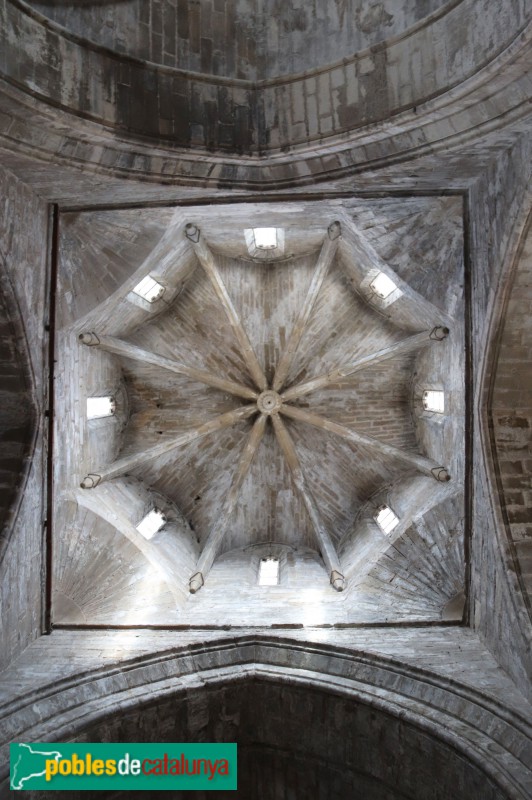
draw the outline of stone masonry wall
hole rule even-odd
[[[338,135],[387,118],[403,110],[413,108],[465,81],[507,48],[531,16],[523,0],[505,4],[498,15],[490,13],[491,0],[463,0],[439,17],[401,36],[331,64],[313,63],[313,70],[293,76],[254,81],[186,72],[134,59],[99,48],[57,28],[39,15],[33,16],[19,0],[9,0],[0,6],[0,72],[10,83],[54,105],[118,130],[166,140],[181,146],[248,155],[286,148]],[[292,44],[292,33],[286,42]]]
[[[332,800],[338,797],[362,797],[368,800],[426,800],[429,785],[431,800],[505,800],[505,794],[475,765],[452,747],[390,713],[343,696],[295,685],[278,685],[271,680],[259,678],[229,682],[224,686],[192,687],[180,696],[144,705],[141,709],[114,715],[90,727],[76,738],[80,741],[161,741],[200,741],[237,742],[239,747],[239,787],[235,795],[242,800],[283,800],[309,798]],[[30,793],[32,800],[44,798],[47,793]],[[401,745],[400,756],[396,750],[398,741]]]
[[[2,537],[7,544],[0,566],[0,614],[2,622],[0,634],[0,668],[4,667],[41,632],[41,573],[42,565],[41,542],[44,514],[43,477],[44,342],[47,235],[47,206],[23,184],[8,172],[0,169],[0,246],[5,261],[4,265],[21,313],[29,351],[30,369],[34,383],[37,423],[31,459],[23,486],[19,484],[20,500],[2,533]],[[21,419],[27,412],[27,408],[22,408]]]
[[[123,741],[178,740],[210,741],[214,739],[269,745],[271,735],[279,748],[290,739],[289,748],[324,765],[339,760],[342,767],[366,772],[409,797],[438,800],[461,796],[490,798],[489,783],[499,784],[504,800],[529,798],[529,739],[526,734],[527,704],[472,632],[457,628],[411,630],[396,628],[384,636],[382,630],[307,630],[278,631],[272,636],[212,632],[99,631],[91,635],[57,630],[49,640],[35,643],[13,669],[4,674],[4,723],[0,745],[0,781],[7,774],[9,741],[66,741],[77,739]],[[273,795],[287,800],[296,797],[329,797],[304,786],[301,792]],[[259,693],[246,694],[246,686],[272,688],[268,703]],[[246,800],[254,796],[250,787],[241,784]],[[35,661],[46,666],[40,677],[35,668]],[[340,792],[336,796],[352,796],[354,791]],[[418,745],[411,749],[413,731]],[[454,769],[461,762],[461,778]],[[369,796],[361,789],[355,796]]]
[[[472,322],[473,348],[472,358],[477,378],[473,390],[480,417],[475,416],[475,428],[473,432],[474,459],[473,512],[473,533],[470,556],[471,572],[471,621],[501,664],[509,673],[524,694],[530,698],[531,687],[529,678],[530,622],[521,588],[515,577],[515,568],[502,518],[498,509],[499,501],[495,475],[486,461],[490,449],[487,426],[487,389],[493,364],[487,363],[484,386],[478,380],[482,374],[478,367],[479,360],[486,359],[486,344],[496,331],[490,331],[496,298],[500,297],[501,287],[511,254],[512,237],[528,203],[527,194],[530,178],[530,142],[525,137],[511,148],[500,153],[470,192],[470,236],[472,267],[471,281],[474,300]],[[516,398],[508,396],[508,413],[499,416],[523,419],[526,415],[519,413]],[[520,373],[509,373],[519,380]],[[509,369],[517,369],[515,362]]]
[[[399,3],[389,0],[366,3],[361,0],[336,0],[328,5],[318,0],[297,0],[287,3],[282,0],[143,0],[81,4],[74,2],[49,3],[36,1],[29,3],[40,12],[72,32],[112,50],[158,64],[190,71],[243,79],[256,80],[302,71],[338,60],[400,33],[434,11],[447,4],[449,0],[403,0]]]
[[[25,350],[23,329],[19,317],[18,305],[4,264],[0,270],[0,472],[0,559],[6,548],[10,528],[8,514],[23,483],[27,471],[25,461],[31,449],[33,406],[27,354]]]
[[[492,407],[492,414],[501,481],[506,506],[505,510],[511,536],[516,552],[523,586],[530,602],[532,598],[532,316],[532,229],[529,225],[509,299],[499,351]]]

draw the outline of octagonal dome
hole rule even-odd
[[[463,318],[460,208],[453,198],[374,202],[330,198],[327,202],[94,212],[63,216],[62,226],[59,325],[59,352],[56,490],[57,528],[54,613],[56,624],[252,624],[266,621],[317,624],[460,618],[463,601]],[[283,246],[264,261],[245,233],[263,226],[278,232]],[[413,220],[424,222],[431,263],[419,263],[427,254],[402,250]],[[85,419],[86,398],[103,395],[114,398],[115,413],[96,420]],[[262,558],[279,560],[278,585],[259,586],[259,566]],[[157,508],[165,525],[147,539],[138,528],[143,516]],[[423,271],[443,271],[440,295],[424,293]],[[430,411],[422,402],[427,391],[444,392],[444,411]],[[397,522],[391,530],[377,524],[381,509],[389,509]],[[156,288],[151,301],[140,288],[149,279]],[[97,231],[105,231],[106,249],[99,251]],[[434,248],[435,231],[446,252]]]

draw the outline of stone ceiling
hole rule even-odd
[[[360,0],[336,0],[326,6],[319,0],[287,4],[281,0],[203,0],[191,3],[171,0],[107,0],[103,3],[61,3],[33,0],[27,4],[71,33],[117,53],[173,68],[242,79],[259,80],[302,71],[333,62],[390,38],[400,36],[443,8],[452,8],[455,4],[446,0],[388,0],[368,4]]]
[[[460,201],[452,198],[358,199],[308,203],[64,213],[61,224],[56,420],[54,617],[56,624],[166,624],[263,621],[364,622],[394,619],[460,619],[464,593],[463,524],[463,296]],[[263,225],[284,231],[284,251],[271,261],[251,257],[244,231]],[[115,417],[86,422],[85,398],[110,393],[118,400]],[[271,553],[281,561],[281,585],[267,590],[257,586],[258,559]],[[149,542],[135,529],[142,516],[155,505],[166,513],[168,525]],[[166,287],[162,299],[150,305],[131,296],[132,288],[148,273]],[[420,395],[425,388],[444,388],[447,400],[444,416],[423,412]],[[385,272],[399,288],[392,302],[379,299],[368,286],[377,272]],[[401,519],[396,530],[385,536],[373,519],[380,504],[390,505]]]

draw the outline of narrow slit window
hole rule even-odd
[[[133,290],[133,292],[141,297],[150,303],[153,303],[161,297],[164,292],[164,287],[154,279],[148,275],[137,284]]]
[[[275,249],[277,246],[277,228],[254,228],[253,231],[255,240],[255,244],[258,249],[265,250]]]
[[[259,575],[259,585],[264,586],[273,586],[279,584],[279,559],[267,557],[269,558],[262,558],[260,562]]]
[[[387,506],[381,506],[378,510],[375,519],[380,528],[384,533],[389,534],[399,524],[399,520],[395,513]]]
[[[445,401],[444,392],[439,390],[427,390],[423,392],[423,408],[428,411],[439,413],[444,413]]]
[[[110,396],[104,396],[102,397],[95,397],[87,398],[87,419],[94,419],[112,416],[115,412],[116,406],[114,398]]]
[[[389,277],[384,272],[379,272],[370,284],[370,287],[374,293],[383,299],[387,298],[398,288]]]
[[[136,527],[137,530],[148,540],[152,538],[166,523],[166,516],[158,509],[154,508],[146,515]]]

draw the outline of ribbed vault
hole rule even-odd
[[[155,243],[133,255],[143,220],[137,214],[96,214],[96,229],[112,232],[104,253],[103,294],[77,308],[77,280],[96,259],[100,245],[90,235],[92,219],[77,217],[65,222],[61,248],[68,294],[59,313],[66,324],[60,335],[65,374],[71,357],[80,371],[80,393],[60,426],[75,409],[80,455],[71,455],[55,472],[66,503],[77,503],[84,517],[71,522],[84,544],[74,561],[63,546],[57,550],[57,621],[73,622],[75,600],[63,587],[77,585],[71,574],[81,568],[89,583],[98,584],[97,535],[112,553],[108,527],[114,525],[135,549],[135,562],[143,554],[178,604],[169,612],[168,595],[160,594],[158,623],[202,619],[212,601],[218,618],[223,619],[224,592],[253,592],[252,567],[262,552],[291,553],[283,569],[291,613],[305,607],[300,584],[316,591],[332,613],[349,622],[351,612],[363,608],[365,617],[440,618],[448,602],[463,591],[462,534],[453,497],[460,497],[463,453],[460,441],[463,399],[461,374],[461,318],[455,319],[460,285],[452,282],[456,274],[456,219],[447,222],[451,275],[447,295],[429,299],[415,289],[377,251],[355,222],[352,203],[334,203],[334,210],[309,202],[305,207],[229,207],[220,221],[211,209],[147,215],[146,234]],[[135,526],[151,506],[179,521],[173,539],[167,531],[146,542]],[[266,258],[246,244],[245,232],[266,223],[280,233],[280,250]],[[87,423],[83,418],[85,397],[105,393],[117,395],[117,412],[114,418]],[[421,390],[443,384],[449,390],[445,418],[422,412]],[[137,605],[125,578],[115,575],[116,620],[128,621]],[[162,284],[162,299],[149,305],[132,291],[139,278],[150,275]],[[377,507],[394,504],[401,522],[392,537],[374,522]],[[429,228],[453,207],[447,201],[432,203]],[[394,287],[391,296],[380,297],[372,282],[384,274]],[[183,595],[187,585],[193,595],[210,582],[212,591],[200,602]],[[113,291],[130,258],[140,266]],[[384,579],[391,559],[398,558],[392,586]],[[387,240],[401,227],[395,210]],[[77,442],[74,431],[63,440],[67,451]],[[410,235],[410,208],[403,216],[404,230]],[[109,622],[109,603],[96,614]],[[411,582],[406,577],[412,571],[420,574]],[[124,582],[123,601],[116,588]]]

